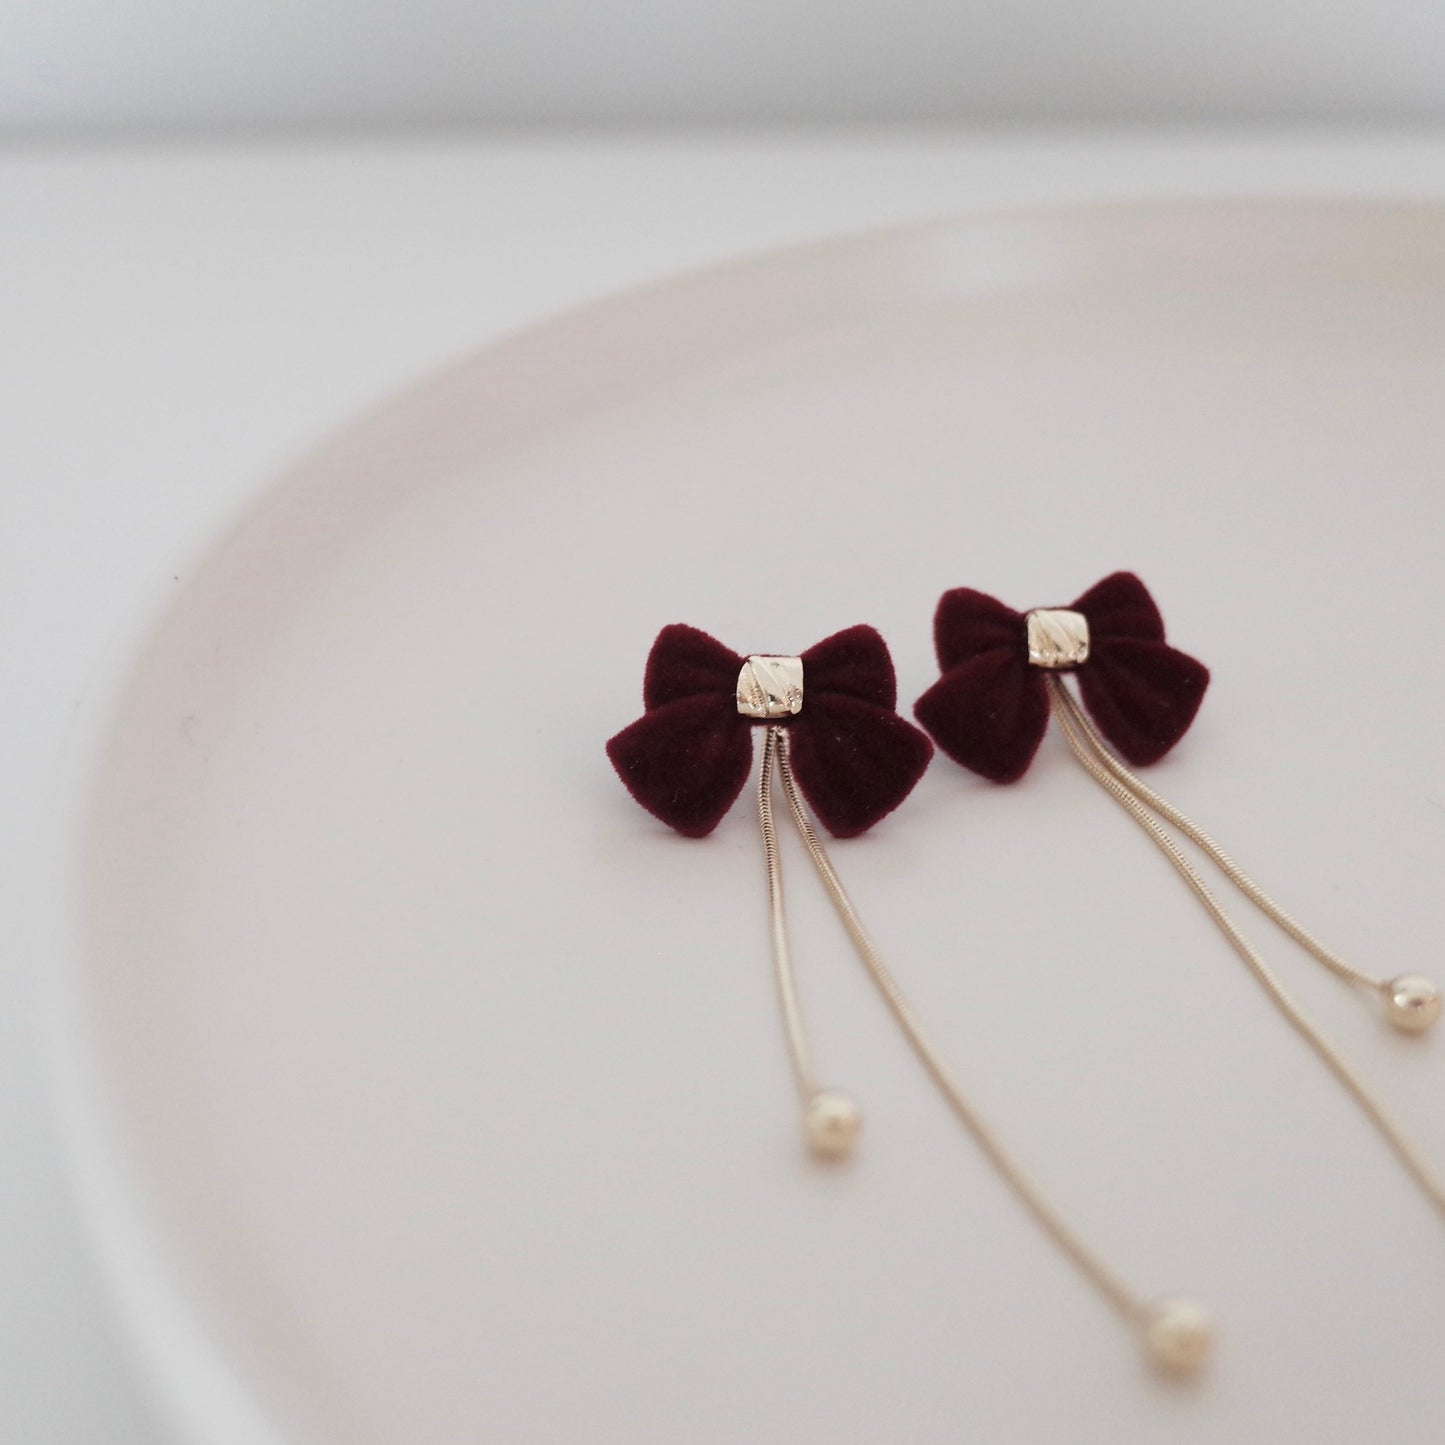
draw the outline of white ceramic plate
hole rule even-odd
[[[362,421],[282,480],[200,561],[125,663],[82,785],[77,962],[65,1017],[68,1104],[84,1186],[142,1339],[198,1439],[293,1445],[452,1445],[464,1441],[724,1445],[1178,1441],[1438,1440],[1431,1379],[1445,1334],[1445,1243],[1430,1212],[1158,859],[1053,741],[1023,785],[994,790],[939,762],[899,814],[836,856],[882,946],[983,1108],[1089,1238],[1144,1290],[1205,1295],[1224,1325],[1216,1367],[1197,1390],[1168,1390],[1139,1369],[1131,1340],[998,1185],[900,1045],[794,852],[789,858],[804,1000],[827,1077],[862,1096],[870,1128],[853,1167],[821,1170],[802,1157],[770,978],[758,847],[745,801],[708,842],[678,840],[637,810],[607,769],[602,741],[638,713],[642,660],[658,626],[685,619],[745,651],[796,651],[841,626],[869,620],[892,642],[906,700],[932,680],[928,619],[941,589],[971,583],[1021,606],[1055,604],[1121,565],[1150,581],[1179,644],[1212,664],[1216,682],[1195,730],[1153,779],[1216,828],[1308,920],[1382,973],[1432,965],[1445,841],[1440,551],[1445,538],[1445,211],[1420,205],[1249,202],[1086,209],[972,219],[772,256],[618,297],[489,348]],[[1382,1085],[1425,1145],[1445,1157],[1442,1044],[1409,1045],[1262,927],[1254,929],[1311,1006]]]

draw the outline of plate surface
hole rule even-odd
[[[1196,1390],[1170,1390],[1141,1371],[1131,1341],[1013,1203],[919,1076],[792,847],[787,856],[802,992],[824,1073],[865,1102],[867,1144],[850,1168],[817,1168],[801,1155],[769,968],[759,849],[745,799],[710,841],[676,839],[629,802],[600,745],[638,712],[642,659],[660,624],[688,620],[744,651],[796,652],[836,628],[869,620],[891,641],[905,701],[933,680],[928,618],[940,590],[968,583],[1022,606],[1057,604],[1119,566],[1149,581],[1178,644],[1212,664],[1216,681],[1193,734],[1150,779],[1211,827],[1325,937],[1383,973],[1433,965],[1445,838],[1439,559],[1445,536],[1445,211],[1427,206],[1247,202],[1078,209],[973,219],[780,254],[622,296],[493,346],[359,423],[277,484],[187,578],[128,662],[87,775],[68,1057],[80,1164],[138,1323],[179,1407],[207,1439],[315,1445],[618,1441],[634,1445],[1173,1441],[1438,1439],[1431,1379],[1445,1334],[1445,1256],[1436,1219],[1152,851],[1052,740],[1023,784],[993,790],[939,761],[901,812],[834,856],[880,944],[979,1103],[1069,1216],[1143,1290],[1204,1295],[1224,1324],[1215,1370]],[[1250,930],[1436,1155],[1445,1158],[1444,1045],[1403,1041],[1252,917]]]

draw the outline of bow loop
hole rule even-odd
[[[979,655],[996,650],[1015,650],[1024,640],[1026,633],[1025,615],[1007,607],[997,599],[970,588],[957,588],[944,593],[937,606],[934,621],[934,641],[940,667],[945,671],[968,662]]]
[[[660,631],[649,653],[644,674],[644,707],[651,709],[680,698],[708,694],[733,695],[739,671],[744,660],[708,634],[686,624],[671,624]]]
[[[857,625],[831,635],[803,653],[805,697],[811,699],[822,693],[845,695],[890,711],[896,708],[897,690],[895,673],[889,652],[882,636],[871,626]]]
[[[1163,619],[1152,597],[1140,579],[1132,573],[1116,572],[1090,588],[1072,604],[1072,609],[1083,614],[1088,620],[1092,639],[1127,638],[1163,642],[1165,635]]]

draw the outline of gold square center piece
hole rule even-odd
[[[736,692],[737,709],[743,716],[758,719],[777,719],[800,713],[803,703],[803,666],[801,658],[769,655],[753,655],[748,657],[740,671]]]
[[[1037,609],[1026,614],[1028,659],[1031,664],[1045,669],[1058,669],[1076,666],[1088,660],[1090,648],[1089,624],[1082,613],[1066,609]]]

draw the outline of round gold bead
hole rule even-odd
[[[1390,1024],[1403,1032],[1420,1033],[1429,1029],[1440,1017],[1442,1005],[1440,989],[1430,980],[1419,974],[1405,974],[1391,980],[1386,984],[1387,1014]]]
[[[1151,1362],[1164,1372],[1178,1376],[1192,1375],[1208,1361],[1213,1346],[1214,1326],[1210,1313],[1196,1301],[1185,1298],[1173,1298],[1160,1301],[1152,1306],[1144,1328],[1144,1343]]]
[[[810,1150],[819,1158],[833,1160],[845,1158],[855,1147],[862,1123],[861,1112],[856,1102],[847,1094],[834,1090],[820,1090],[808,1100],[804,1114],[804,1131]]]

